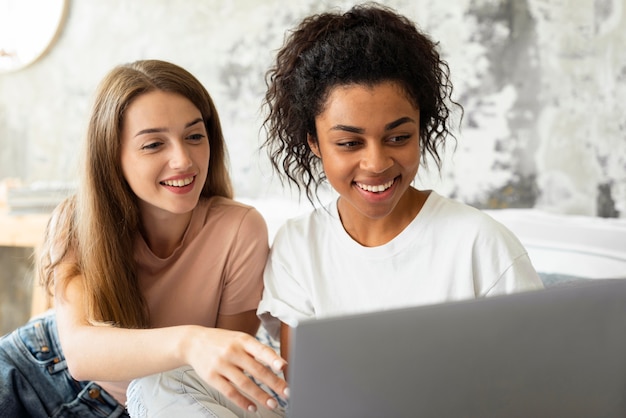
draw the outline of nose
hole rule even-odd
[[[178,170],[183,170],[191,167],[193,163],[190,154],[190,150],[183,144],[178,144],[173,147],[170,157],[170,168]]]
[[[361,161],[361,169],[365,170],[372,173],[382,173],[393,166],[393,160],[382,145],[378,144],[374,145],[368,145],[363,151],[363,155]]]

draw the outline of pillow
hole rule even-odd
[[[594,280],[590,278],[560,273],[554,273],[538,272],[539,275],[545,287],[549,287],[568,283],[581,281]]]

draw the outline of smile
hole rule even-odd
[[[386,183],[378,185],[369,185],[357,182],[356,183],[357,186],[361,189],[370,192],[374,193],[378,193],[383,192],[388,189],[392,186],[395,180],[396,179],[393,179]]]
[[[194,177],[189,177],[189,178],[174,180],[170,180],[162,181],[161,184],[172,187],[183,187],[188,185],[192,183],[194,179]]]

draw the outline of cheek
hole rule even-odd
[[[123,175],[127,182],[129,182],[129,178],[133,171],[133,167],[135,167],[137,163],[135,157],[134,159],[131,153],[123,147],[122,148],[120,154],[120,165]]]
[[[323,170],[329,182],[334,186],[339,182],[342,182],[346,180],[351,180],[354,174],[356,168],[358,168],[358,162],[354,162],[346,156],[326,155],[321,160]]]
[[[132,170],[128,169],[133,166],[127,161],[124,159],[122,159],[121,164],[122,175],[127,184],[131,187],[131,190],[133,187],[133,179]]]
[[[210,147],[207,142],[204,146],[200,146],[196,145],[196,148],[190,148],[190,154],[192,159],[196,165],[200,166],[205,167],[210,165],[211,153]]]
[[[205,155],[202,160],[203,161],[205,162],[205,166],[210,166],[210,162],[211,156],[210,148],[208,146],[206,149]]]
[[[128,158],[122,158],[121,167],[123,176],[126,182],[134,193],[138,195],[146,188],[145,185],[148,178],[156,178],[152,168],[150,164],[146,164],[146,161],[139,158],[126,157]]]
[[[198,158],[196,161],[197,171],[198,169],[197,175],[198,175],[197,179],[203,184],[207,183],[206,182],[212,167],[210,159],[210,153],[206,153],[206,158]]]
[[[322,166],[325,171],[331,170],[335,167],[341,163],[340,159],[331,154],[327,153],[324,153],[323,156],[317,157]]]
[[[418,148],[415,153],[414,161],[415,165],[419,167],[421,158],[421,153],[419,148]]]
[[[418,144],[406,152],[402,154],[403,161],[403,165],[407,167],[415,167],[416,169],[420,166],[421,152],[420,145]]]
[[[132,172],[128,172],[125,170],[123,171],[124,179],[131,190],[135,195],[138,195],[138,191],[141,191],[140,182],[140,181],[139,177],[135,175],[134,176]]]

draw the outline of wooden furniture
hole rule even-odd
[[[14,214],[9,213],[8,209],[4,203],[0,201],[0,246],[13,247],[21,247],[32,248],[35,252],[42,242],[45,228],[50,216],[50,213]],[[50,308],[52,304],[50,299],[45,291],[35,283],[33,283],[31,306],[31,315],[36,315]]]
[[[0,246],[19,247],[28,247],[37,248],[42,241],[45,228],[51,214],[45,213],[23,214],[10,214],[5,206],[0,204]]]

